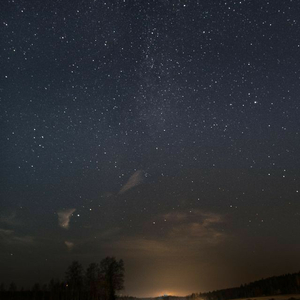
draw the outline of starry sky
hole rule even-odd
[[[53,277],[63,278],[67,266],[75,259],[85,266],[112,255],[125,261],[125,294],[136,296],[154,296],[167,293],[181,295],[235,286],[264,277],[299,271],[300,233],[300,98],[300,2],[295,0],[36,0],[2,0],[0,6],[0,183],[0,281],[8,283],[14,280],[18,286],[32,286],[34,282],[46,283]]]

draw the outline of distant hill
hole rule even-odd
[[[257,281],[242,285],[239,287],[218,290],[206,293],[194,293],[186,298],[190,299],[198,299],[200,298],[204,300],[224,300],[250,298],[269,296],[284,295],[291,294],[300,294],[300,273],[299,271],[298,273],[281,275],[259,280]],[[298,300],[300,297],[299,295]]]

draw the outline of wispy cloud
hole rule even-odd
[[[225,222],[224,216],[216,213],[207,212],[199,210],[193,210],[195,211],[177,212],[171,212],[164,214],[157,215],[154,223],[148,233],[143,230],[143,234],[138,236],[124,237],[107,246],[121,251],[125,251],[128,255],[150,255],[161,256],[178,255],[181,253],[187,253],[187,255],[193,255],[199,251],[218,245],[227,239],[228,235],[223,232],[222,226]],[[158,226],[158,228],[163,229],[159,237],[153,235],[153,226]]]
[[[126,183],[121,189],[119,192],[119,194],[123,194],[124,193],[130,189],[140,184],[143,180],[144,175],[143,177],[144,172],[142,170],[138,170],[130,177]]]
[[[222,241],[226,236],[223,231],[218,228],[220,224],[225,222],[224,218],[222,215],[214,213],[201,211],[202,210],[195,210],[184,213],[182,212],[177,213],[173,212],[163,215],[164,220],[171,223],[171,229],[169,232],[169,237],[173,240],[184,242],[191,241],[189,242],[195,243],[200,242],[204,244],[216,244]]]
[[[99,233],[99,237],[104,239],[113,237],[115,236],[120,232],[121,228],[117,227],[115,227],[104,231],[101,233]]]
[[[0,223],[2,223],[13,226],[21,224],[20,223],[16,218],[16,214],[17,213],[13,212],[9,214],[2,214],[0,217]]]
[[[156,254],[154,255],[169,254],[172,249],[169,244],[164,241],[157,240],[153,238],[131,237],[127,237],[112,243],[106,246],[109,248],[117,249],[123,252],[135,255]]]
[[[174,222],[185,221],[192,220],[190,219],[195,219],[199,221],[200,222],[204,223],[204,225],[208,225],[214,223],[219,223],[224,221],[222,216],[219,214],[203,211],[198,209],[196,210],[192,210],[184,212],[175,212],[173,211],[163,215],[164,218]]]
[[[225,238],[225,234],[220,231],[216,229],[211,227],[207,227],[200,223],[193,222],[191,223],[175,226],[170,233],[170,237],[171,237],[178,242],[184,242],[188,244],[194,244],[201,243],[204,245],[218,244]]]
[[[174,222],[183,221],[187,219],[188,215],[187,213],[181,212],[171,212],[163,215],[164,220],[166,220]]]
[[[72,242],[66,241],[64,242],[69,251],[71,251],[73,248],[75,244]]]
[[[33,236],[23,235],[25,236],[19,235],[17,235],[14,230],[5,229],[1,229],[0,227],[0,237],[1,243],[8,244],[21,244],[25,245],[27,244],[31,244],[34,242],[34,238]]]
[[[34,237],[32,236],[15,236],[14,239],[14,241],[19,243],[26,244],[30,244],[34,242]]]
[[[1,229],[0,227],[0,237],[2,238],[13,235],[14,233],[14,231],[13,230]]]
[[[58,212],[57,214],[58,216],[58,220],[59,226],[65,229],[68,229],[69,227],[70,219],[72,215],[76,210],[77,209],[73,208],[71,209],[63,210]]]

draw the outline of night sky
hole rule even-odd
[[[154,296],[165,293],[181,295],[235,286],[264,277],[300,271],[300,229],[300,2],[296,0],[107,0],[1,0],[0,9],[0,248],[0,282],[16,282],[18,286],[31,287],[35,282],[46,283],[53,277],[63,278],[68,265],[74,260],[80,261],[84,267],[107,256],[122,258],[125,263],[125,294],[136,296]]]

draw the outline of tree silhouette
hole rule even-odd
[[[5,291],[5,287],[4,283],[1,283],[0,286],[0,292],[4,292]]]
[[[17,291],[17,287],[15,283],[13,282],[12,281],[9,287],[9,291],[12,292],[16,292]]]
[[[35,283],[32,288],[32,291],[35,292],[39,292],[41,290],[40,285],[39,283]]]
[[[85,274],[85,290],[88,292],[90,300],[91,299],[96,299],[98,291],[97,285],[98,281],[99,273],[99,268],[97,264],[95,263],[91,263],[88,267]]]
[[[83,269],[81,264],[77,261],[73,261],[71,265],[69,266],[67,271],[66,274],[66,285],[68,293],[71,295],[71,299],[78,299],[80,298],[80,294],[82,290],[83,284]]]
[[[59,281],[61,280],[57,279],[53,279],[53,277],[49,283],[48,288],[50,296],[50,300],[55,300],[61,298],[62,300],[61,295],[65,292],[66,286],[66,284]]]
[[[107,257],[101,261],[100,264],[100,280],[103,285],[105,292],[105,298],[108,300],[115,300],[116,298],[116,291],[121,291],[124,287],[124,264],[123,260],[121,260],[117,261],[114,257]]]

